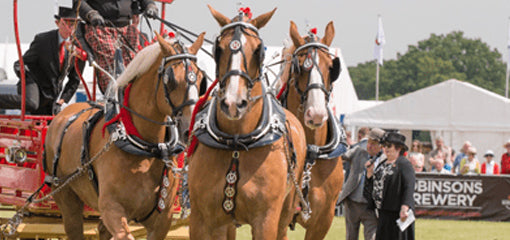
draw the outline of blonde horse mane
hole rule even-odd
[[[139,77],[150,69],[158,58],[161,52],[161,48],[160,44],[156,42],[146,47],[136,54],[132,61],[128,65],[122,74],[118,78],[116,81],[111,81],[107,91],[109,96],[113,96],[111,94],[115,92],[120,88],[125,86],[135,79]],[[174,41],[167,40],[171,45]]]

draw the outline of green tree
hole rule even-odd
[[[380,69],[379,95],[381,100],[386,100],[453,78],[471,83],[504,96],[505,82],[505,64],[502,60],[502,56],[496,49],[492,49],[479,39],[466,39],[462,31],[455,31],[445,35],[431,34],[430,38],[419,42],[416,46],[410,45],[405,55],[397,54],[397,59],[386,61]],[[358,95],[359,99],[375,99],[375,75],[376,69],[375,60],[359,64],[354,67],[349,67],[349,71]]]

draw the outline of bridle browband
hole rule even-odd
[[[255,82],[260,80],[263,76],[262,71],[263,67],[262,67],[265,49],[264,48],[263,40],[259,37],[258,30],[256,27],[249,23],[241,21],[236,21],[223,26],[220,30],[220,35],[216,39],[214,49],[214,58],[216,62],[216,76],[219,81],[221,90],[223,88],[227,79],[232,76],[240,76],[247,80],[248,86],[248,90],[254,87]],[[245,69],[248,69],[247,63],[241,40],[240,39],[243,33],[249,36],[251,36],[259,39],[261,43],[259,47],[260,55],[259,54],[260,59],[259,74],[255,79],[252,79],[247,72],[237,69],[228,71],[220,80],[219,77],[219,58],[220,50],[218,45],[222,36],[224,31],[233,28],[234,28],[234,35],[232,39],[229,44],[231,52],[227,65],[230,65],[232,58],[233,54],[241,52],[243,56],[243,64]],[[256,35],[250,33],[245,30],[250,29],[256,33]],[[239,19],[242,19],[241,12]]]
[[[305,103],[308,96],[308,92],[313,89],[319,89],[325,93],[326,102],[329,102],[331,91],[326,89],[324,82],[324,78],[323,74],[320,70],[318,64],[315,60],[316,55],[318,50],[322,50],[331,55],[332,55],[329,51],[329,46],[318,42],[313,42],[309,42],[299,47],[293,52],[292,59],[292,70],[291,74],[300,74],[300,66],[298,57],[300,51],[307,49],[307,55],[303,63],[303,67],[308,71],[307,86],[305,90],[301,91],[298,81],[294,78],[294,86],[301,98],[301,104]],[[316,83],[310,84],[310,80],[312,69],[316,67],[321,77],[321,83]],[[310,36],[312,40],[315,37]]]
[[[159,78],[156,87],[156,92],[158,88],[161,81],[163,82],[165,93],[165,99],[172,109],[172,116],[177,118],[181,116],[183,111],[184,107],[196,104],[197,100],[189,100],[189,90],[194,85],[198,92],[197,79],[198,74],[194,72],[192,68],[191,61],[196,62],[197,58],[195,55],[189,54],[181,41],[177,41],[177,42],[182,50],[182,53],[162,58],[160,66],[158,70],[158,74]],[[187,83],[185,98],[181,104],[177,106],[173,103],[170,97],[170,93],[175,89],[168,88],[168,83],[171,81],[175,81],[175,76],[173,70],[173,66],[178,64],[183,63],[185,70],[185,79]],[[174,63],[167,67],[164,66],[170,62],[174,60],[181,60],[181,61]],[[177,49],[172,46],[175,52],[179,52]]]

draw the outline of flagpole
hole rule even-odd
[[[379,65],[379,61],[376,60],[376,88],[375,92],[376,90],[375,100],[378,101],[379,99],[379,70],[380,66]],[[507,75],[508,77],[508,74]]]
[[[378,14],[378,25],[376,39],[375,38],[374,56],[376,60],[376,77],[375,96],[375,100],[378,101],[379,99],[379,79],[380,67],[383,63],[383,53],[382,48],[385,43],[384,31],[383,29],[381,16],[382,15]]]
[[[506,78],[505,96],[505,98],[508,98],[509,86],[509,78],[510,74],[509,63],[507,63]]]
[[[508,43],[507,44],[508,52],[507,67],[505,83],[506,83],[505,92],[505,98],[508,98],[509,86],[510,68],[510,18],[509,16],[508,30],[509,28],[508,36],[508,40],[507,38]]]

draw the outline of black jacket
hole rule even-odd
[[[54,103],[63,87],[63,81],[57,82],[61,73],[59,58],[59,41],[58,30],[52,30],[50,31],[41,33],[36,35],[29,48],[23,55],[23,60],[27,71],[28,70],[26,79],[27,83],[34,82],[37,84],[40,92],[40,108]],[[80,79],[74,68],[74,59],[72,59],[70,68],[67,75],[68,81],[61,96],[67,103],[72,98],[78,87],[80,82]],[[19,62],[17,61],[14,65],[15,70],[19,75]],[[84,61],[79,61],[80,72],[82,72],[84,65]]]
[[[133,5],[138,6],[138,2],[143,12],[149,3],[155,3],[151,0],[81,0],[81,3],[79,6],[79,13],[81,18],[88,21],[87,16],[90,11],[94,10],[98,11],[101,16],[108,22],[109,21],[118,27],[123,27],[128,25],[134,13]],[[73,0],[75,7],[78,6],[78,3],[80,0]]]
[[[396,172],[390,177],[385,179],[383,197],[381,209],[389,211],[400,211],[401,205],[406,205],[414,209],[414,200],[413,198],[415,182],[415,173],[411,163],[404,156],[399,156],[395,162],[396,166]],[[375,209],[375,204],[372,196],[374,176],[369,179],[364,179],[366,180],[364,188],[364,196],[367,200],[369,209]],[[382,161],[379,166],[383,163]]]

